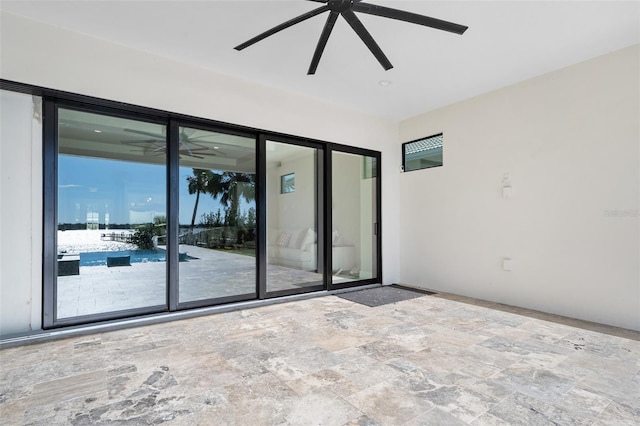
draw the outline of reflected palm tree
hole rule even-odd
[[[213,173],[213,178],[209,179],[207,184],[206,191],[216,199],[220,198],[220,203],[229,208],[229,225],[233,226],[237,225],[238,213],[240,197],[244,198],[246,202],[250,202],[255,199],[255,174],[231,172],[223,172],[221,173]]]
[[[212,180],[219,179],[218,175],[214,174],[211,170],[199,169],[193,169],[193,176],[187,177],[188,185],[188,191],[190,195],[196,194],[196,198],[191,223],[191,228],[194,228],[196,218],[200,195],[207,192]]]

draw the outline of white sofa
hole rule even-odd
[[[269,264],[273,264],[283,266],[310,271],[317,271],[317,235],[316,231],[310,228],[304,228],[302,229],[282,229],[269,232],[267,252]]]

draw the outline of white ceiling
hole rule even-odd
[[[317,99],[393,119],[402,119],[539,75],[640,42],[640,2],[586,1],[434,1],[364,0],[372,3],[414,12],[470,26],[467,32],[461,36],[416,25],[363,14],[358,15],[395,67],[386,73],[343,18],[338,19],[315,76],[306,75],[320,33],[327,17],[326,13],[294,26],[239,52],[233,47],[272,27],[322,5],[316,2],[300,0],[164,1],[3,1],[0,6],[4,11],[125,45],[134,48]],[[391,85],[384,87],[378,84],[380,80],[391,80]]]

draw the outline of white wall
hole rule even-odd
[[[295,94],[276,90],[104,41],[21,18],[10,14],[0,13],[1,38],[0,43],[0,77],[4,79],[211,119],[382,151],[384,169],[394,170],[400,160],[396,144],[398,133],[397,123],[330,104],[314,101]],[[389,172],[382,183],[384,207],[383,223],[385,247],[383,254],[385,284],[398,281],[398,224],[399,213],[397,187],[399,175]],[[16,217],[34,217],[31,225],[33,230],[39,229],[41,208],[22,203],[15,212]],[[14,167],[31,171],[32,180],[41,172],[40,164],[33,165],[25,159],[15,159]],[[3,295],[12,294],[17,286],[31,286],[35,278],[24,278],[9,285],[3,281]],[[15,240],[23,238],[18,229],[4,225],[2,237]],[[2,144],[2,158],[14,156],[15,147]],[[39,268],[39,248],[25,252]],[[28,189],[26,184],[18,183],[17,191]],[[3,256],[0,267],[4,270],[8,264]],[[4,313],[0,320],[5,325]]]
[[[316,219],[316,206],[314,198],[316,191],[315,157],[311,149],[304,147],[295,151],[294,158],[285,158],[279,164],[267,165],[267,199],[268,241],[274,245],[283,230],[291,231],[296,230],[317,229]],[[282,194],[280,186],[281,176],[295,173],[295,192]]]
[[[41,217],[42,202],[41,145],[42,136],[40,100],[29,95],[0,91],[0,195],[0,297],[0,335],[29,331],[41,328],[41,267],[40,258],[42,236]]]
[[[401,282],[633,329],[640,330],[640,184],[640,46],[632,47],[404,121],[400,126],[401,142],[444,131],[444,167],[404,173],[400,179],[401,225]],[[509,173],[514,195],[509,200],[502,197],[503,176]],[[505,257],[513,259],[513,272],[502,271],[502,261]]]
[[[360,221],[361,217],[361,202],[360,198],[362,174],[362,157],[350,154],[338,153],[333,155],[333,197],[332,204],[333,230],[338,231],[339,238],[335,243],[339,245],[353,245],[355,250],[354,257],[356,261],[355,267],[360,269],[361,235]]]

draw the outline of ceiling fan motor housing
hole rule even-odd
[[[332,12],[333,11],[339,13],[343,12],[352,8],[355,2],[354,0],[331,0],[328,2],[328,6]]]

